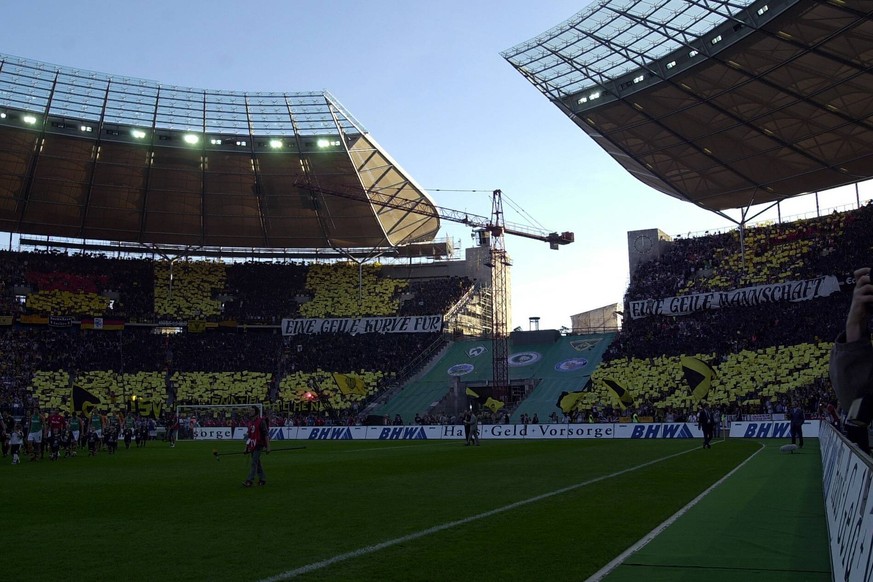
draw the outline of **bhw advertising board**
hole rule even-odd
[[[480,439],[485,440],[508,439],[538,440],[553,439],[702,439],[702,432],[694,423],[593,423],[582,424],[479,425]],[[464,426],[460,425],[439,426],[341,426],[319,427],[270,427],[271,440],[461,440],[465,438]],[[244,440],[246,431],[244,427],[203,427],[194,429],[194,438],[200,440]]]
[[[696,423],[675,423],[615,423],[567,424],[489,425],[479,425],[480,439],[521,439],[525,440],[564,439],[702,439],[702,432]],[[319,427],[271,427],[270,432],[272,440],[440,440],[465,438],[464,428],[461,424],[440,426],[341,426]],[[729,433],[732,438],[760,438],[790,439],[790,423],[786,421],[736,421],[729,424]],[[245,438],[245,427],[199,427],[194,429],[194,438],[200,440],[241,440]],[[804,423],[803,436],[809,438],[819,438],[819,420],[809,420]]]

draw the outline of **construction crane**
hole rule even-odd
[[[504,235],[509,234],[549,242],[551,249],[558,250],[561,246],[574,242],[575,238],[573,232],[553,233],[537,232],[530,229],[511,228],[506,226],[502,197],[502,191],[498,189],[492,192],[492,202],[491,221],[479,229],[480,239],[486,232],[490,241],[490,251],[489,262],[485,264],[492,269],[492,334],[492,391],[496,399],[507,402],[510,396],[508,329],[508,321],[507,272],[511,262],[506,251]]]
[[[510,396],[508,353],[508,326],[507,273],[510,262],[505,245],[505,234],[547,242],[552,250],[558,250],[561,246],[575,242],[574,232],[550,232],[526,226],[506,223],[503,208],[502,191],[498,189],[492,192],[492,207],[490,219],[485,217],[411,200],[369,196],[369,202],[375,205],[409,212],[470,226],[478,231],[480,245],[490,244],[489,259],[485,266],[491,268],[492,322],[491,328],[492,346],[492,392],[495,399],[507,402]],[[313,193],[361,201],[361,191],[347,192],[324,188],[310,182],[299,181],[294,184]]]

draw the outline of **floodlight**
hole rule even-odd
[[[320,148],[325,148],[329,147],[330,144],[329,140],[325,139],[326,138],[322,138],[317,140],[317,146]]]
[[[146,132],[142,130],[136,129],[135,129],[131,131],[131,134],[134,138],[139,139],[144,139],[146,136]]]
[[[0,119],[5,119],[7,116],[8,115],[4,112],[0,112]]]
[[[269,146],[273,149],[277,149],[282,148],[283,144],[282,140],[276,139],[271,139],[269,142]]]
[[[198,143],[199,142],[199,138],[197,135],[193,134],[185,134],[183,138],[184,141],[189,144],[193,145]]]
[[[92,132],[92,126],[82,125],[80,127],[80,131],[85,132]]]
[[[25,123],[29,124],[34,125],[37,121],[36,117],[31,115],[26,115],[22,118]]]

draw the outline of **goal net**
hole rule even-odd
[[[179,426],[177,439],[182,440],[190,440],[195,438],[210,440],[230,440],[234,438],[234,429],[246,425],[256,415],[263,416],[263,404],[247,404],[219,405],[176,405],[176,416]]]

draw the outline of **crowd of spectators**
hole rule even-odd
[[[467,277],[459,277],[453,276],[444,278],[410,281],[407,291],[408,299],[402,302],[398,314],[412,316],[421,315],[444,314],[457,302],[460,297],[471,289],[473,282]]]
[[[22,252],[0,251],[0,306],[6,308],[5,314],[20,314],[107,317],[134,320],[145,317],[154,312],[154,287],[152,262],[144,259],[110,258],[103,255],[71,254],[56,252]]]
[[[412,283],[383,277],[379,265],[276,263],[235,263],[126,259],[55,252],[21,253],[0,252],[0,315],[8,317],[0,329],[0,347],[7,356],[0,364],[0,409],[8,410],[14,405],[29,409],[38,402],[69,407],[69,393],[74,386],[89,390],[115,411],[129,409],[134,393],[142,400],[171,404],[264,401],[287,413],[303,414],[301,403],[325,418],[319,422],[344,422],[360,410],[364,401],[392,382],[417,355],[442,338],[441,333],[352,335],[331,333],[283,337],[278,323],[282,317],[347,317],[384,315],[443,314],[470,289],[470,281],[456,278]],[[333,372],[362,377],[366,393],[344,394],[334,382],[319,381],[324,392],[314,404],[301,394],[312,387],[311,377],[330,378]],[[122,325],[106,328],[92,323],[97,316]],[[198,319],[212,324],[195,330],[185,324]],[[39,317],[43,320],[18,320],[23,316]]]
[[[224,302],[223,316],[228,319],[256,324],[278,324],[281,317],[294,318],[299,317],[299,306],[298,299],[303,300],[308,297],[306,287],[307,266],[302,263],[280,263],[249,262],[227,265],[226,287],[222,294],[229,299]]]
[[[366,400],[402,375],[404,366],[441,339],[441,333],[348,335],[337,332],[283,337],[278,325],[281,318],[344,317],[445,314],[472,286],[471,280],[456,277],[417,281],[386,278],[378,264],[339,263],[319,264],[132,259],[80,254],[0,251],[0,314],[17,319],[22,315],[118,318],[126,323],[122,332],[16,324],[0,326],[0,408],[29,407],[35,402],[35,383],[44,391],[67,391],[76,383],[107,395],[138,390],[171,403],[253,398],[300,407],[317,394],[310,411],[284,408],[282,421],[301,425],[360,422],[356,415]],[[846,292],[800,302],[706,310],[679,317],[655,316],[624,319],[622,331],[606,352],[598,380],[609,375],[625,378],[636,399],[631,410],[618,408],[603,385],[598,383],[585,405],[561,421],[611,421],[631,415],[664,419],[689,417],[688,403],[675,400],[685,388],[675,372],[680,355],[700,355],[726,376],[713,382],[726,412],[781,414],[796,400],[812,414],[831,393],[820,362],[840,328],[851,297]],[[642,263],[632,277],[625,301],[654,299],[834,275],[842,277],[868,261],[873,239],[873,205],[852,211],[784,224],[768,224],[729,232],[674,240],[658,259]],[[160,320],[233,322],[237,325],[196,333],[156,334]],[[345,395],[330,379],[332,373],[356,375],[365,387],[364,394]],[[424,416],[413,421],[420,424],[448,424],[450,417]],[[503,423],[506,414],[484,412],[481,422]],[[778,381],[756,371],[769,368],[782,372]],[[774,364],[773,350],[796,360]],[[640,376],[659,386],[632,385]]]
[[[263,262],[225,263],[220,261],[112,258],[101,255],[52,251],[36,252],[0,251],[0,315],[99,317],[141,323],[199,320],[218,322],[227,320],[250,325],[277,325],[282,318],[351,317],[443,314],[473,285],[465,276],[412,281],[383,277],[381,265],[344,262],[307,264],[300,262]]]
[[[778,368],[788,383],[795,377],[802,381],[785,392],[767,390],[777,382],[762,377],[733,401],[722,403],[733,413],[781,414],[796,398],[810,414],[816,414],[821,399],[831,399],[826,363],[829,345],[841,329],[852,296],[842,291],[830,296],[792,303],[787,302],[706,310],[676,317],[654,315],[637,319],[625,316],[621,332],[604,355],[604,363],[598,372],[601,378],[632,369],[658,369],[660,359],[672,359],[671,370],[676,370],[679,355],[699,355],[716,368],[741,354],[747,354],[746,368],[766,370],[768,353],[788,351],[792,346],[804,346],[810,355],[803,367],[816,373],[806,378],[800,369]],[[857,266],[868,263],[873,235],[873,204],[858,209],[789,223],[767,224],[745,229],[741,242],[739,230],[675,240],[659,258],[641,264],[632,276],[624,302],[663,298],[829,276],[844,280]],[[655,417],[686,416],[687,410],[664,406],[664,401],[642,399],[636,406],[653,406]],[[687,388],[680,377],[673,379],[668,393]],[[597,400],[610,401],[605,385],[597,386]],[[646,386],[630,386],[634,394],[646,392]],[[724,378],[714,381],[717,386],[730,380]]]

